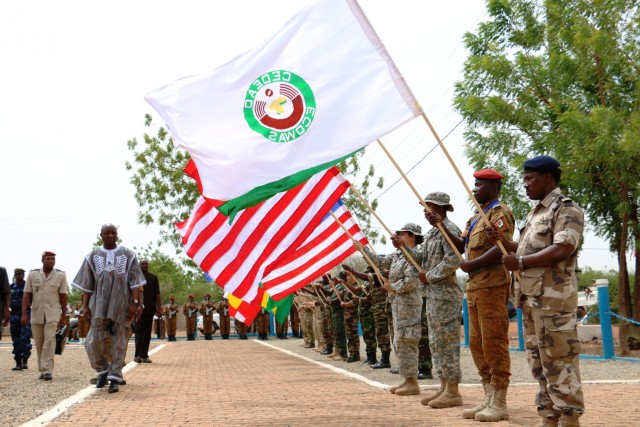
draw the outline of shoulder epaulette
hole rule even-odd
[[[29,270],[32,271],[38,271],[41,269],[37,268],[35,269]]]
[[[56,269],[56,271],[64,273],[64,271],[62,270]]]
[[[559,197],[560,202],[565,203],[571,203],[573,202],[572,199],[566,196],[561,194]]]

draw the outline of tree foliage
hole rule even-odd
[[[619,302],[621,314],[640,318],[640,294],[636,292],[636,308],[632,309],[626,255],[629,247],[638,249],[640,230],[638,223],[638,202],[640,195],[640,14],[638,0],[487,0],[488,20],[479,25],[476,32],[466,34],[464,40],[470,53],[464,65],[464,78],[456,84],[455,106],[466,120],[466,153],[474,167],[496,167],[510,172],[502,197],[512,206],[517,217],[523,218],[530,207],[521,191],[520,172],[524,159],[539,154],[552,154],[562,163],[564,188],[585,210],[589,225],[599,235],[609,240],[611,249],[619,255]]]

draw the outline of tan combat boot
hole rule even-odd
[[[446,386],[446,382],[442,377],[440,380],[441,382],[440,387],[435,393],[428,396],[422,398],[421,400],[421,404],[425,406],[429,404],[429,402],[435,399],[441,395],[444,391]]]
[[[389,392],[392,394],[395,394],[396,390],[397,390],[404,386],[407,380],[405,379],[402,383],[396,386],[393,386],[389,388]]]
[[[559,418],[543,418],[540,422],[536,427],[558,427]]]
[[[463,404],[461,395],[458,390],[458,384],[452,384],[447,382],[445,391],[439,396],[435,399],[429,402],[428,405],[433,408],[438,409],[459,406]]]
[[[330,358],[334,358],[339,356],[339,351],[337,347],[334,347],[333,352],[329,355],[326,357]]]
[[[475,420],[482,422],[495,422],[503,420],[508,420],[509,416],[506,401],[507,388],[506,387],[502,389],[495,389],[493,397],[488,407],[475,415]]]
[[[563,413],[560,418],[559,424],[557,424],[561,427],[580,427],[579,418],[581,414],[574,413],[571,415],[565,414]]]
[[[419,395],[420,393],[420,388],[416,377],[408,377],[402,387],[395,390],[395,394],[400,396]]]
[[[468,419],[475,419],[475,415],[483,410],[488,407],[490,403],[493,396],[494,390],[493,386],[489,383],[482,383],[485,394],[485,398],[483,402],[476,406],[468,409],[463,410],[462,413],[463,418]]]

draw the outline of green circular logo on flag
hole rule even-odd
[[[311,89],[305,80],[290,71],[282,70],[276,70],[265,73],[254,80],[250,86],[246,94],[244,106],[244,116],[250,128],[261,134],[266,138],[274,142],[283,143],[289,142],[298,138],[304,134],[310,126],[314,118],[316,109],[315,98]]]

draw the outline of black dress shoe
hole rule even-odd
[[[109,382],[111,383],[110,384],[108,388],[108,392],[110,393],[114,393],[119,391],[118,381],[113,380]]]
[[[96,384],[96,388],[102,388],[106,385],[107,379],[107,373],[106,373],[99,375],[97,378]]]
[[[18,364],[13,368],[11,369],[14,371],[18,371],[22,370],[22,366],[19,364]]]

